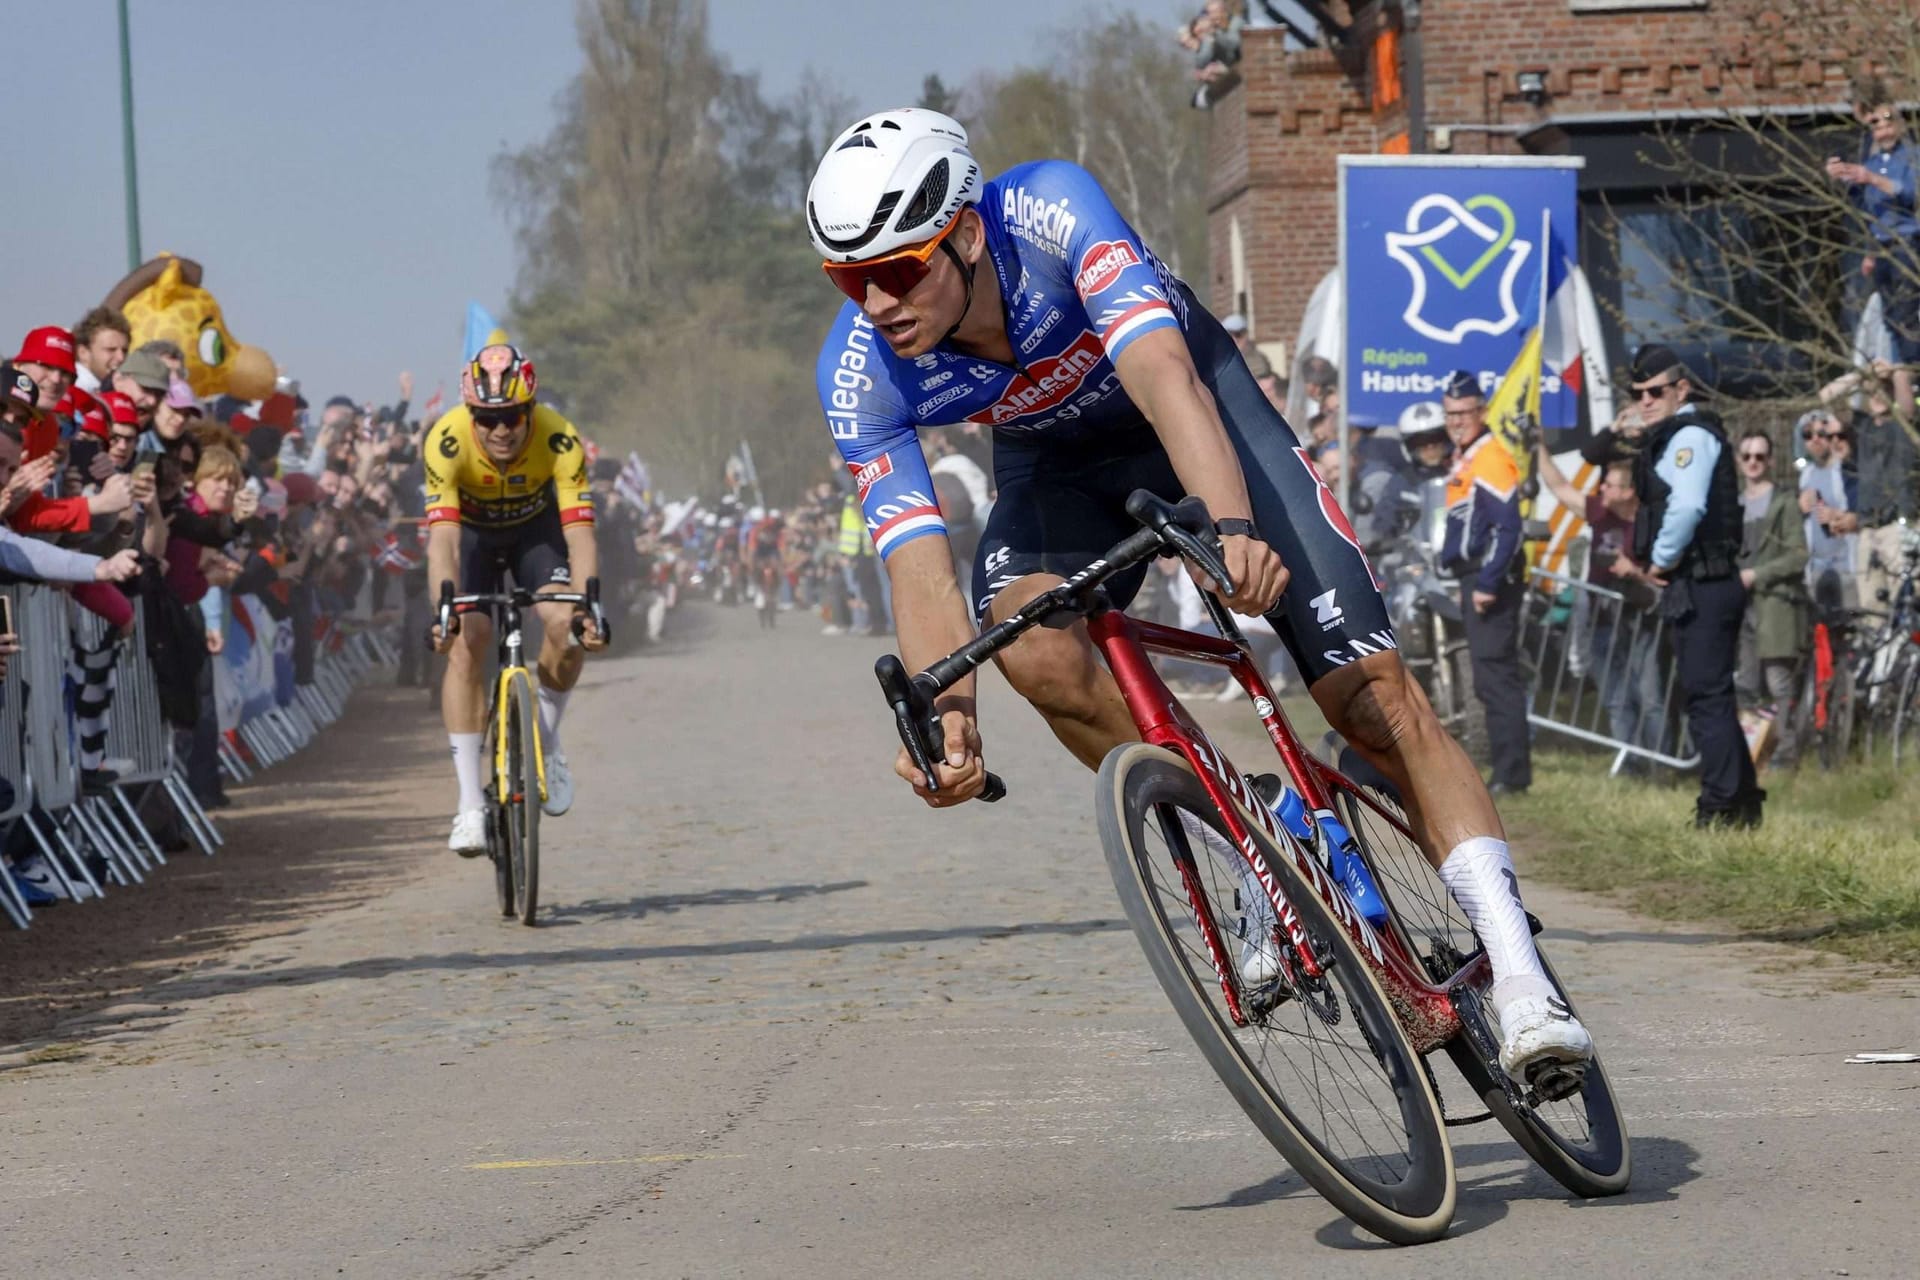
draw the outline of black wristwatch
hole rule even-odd
[[[1220,535],[1231,536],[1242,536],[1258,540],[1259,535],[1255,526],[1251,520],[1239,518],[1222,518],[1214,522],[1215,532]]]

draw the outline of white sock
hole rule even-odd
[[[484,807],[485,802],[482,775],[483,735],[479,733],[448,733],[459,789],[458,809],[463,812]]]
[[[571,691],[556,691],[541,683],[538,689],[538,707],[544,754],[555,755],[562,752],[559,734],[559,726]]]
[[[1511,978],[1530,980],[1508,987],[1506,994],[1549,994],[1553,993],[1534,945],[1506,842],[1488,835],[1463,840],[1447,857],[1437,872],[1486,947],[1496,988]]]

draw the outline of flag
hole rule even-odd
[[[510,342],[507,333],[497,322],[488,310],[476,302],[470,302],[468,306],[463,363],[468,362],[485,346]]]
[[[1551,226],[1550,213],[1542,211],[1541,242],[1546,248],[1524,293],[1528,325],[1520,349],[1488,402],[1486,418],[1490,431],[1515,460],[1531,494],[1535,474],[1534,453],[1540,427],[1575,427],[1583,372],[1571,264]],[[1561,393],[1542,397],[1549,378]],[[1531,497],[1523,502],[1523,514],[1531,514]]]
[[[438,386],[422,407],[422,418],[429,424],[437,420],[440,408],[444,401],[444,384]]]
[[[630,452],[614,484],[615,491],[626,501],[644,511],[650,506],[647,496],[650,480],[648,469],[637,453]]]
[[[398,576],[405,574],[418,566],[418,561],[401,543],[396,533],[389,531],[375,553],[375,564],[389,574]]]

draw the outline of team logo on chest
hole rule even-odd
[[[1069,398],[1103,359],[1104,350],[1097,336],[1091,331],[1084,332],[1059,355],[1038,359],[1028,367],[1024,376],[1016,375],[1004,393],[992,404],[970,415],[969,420],[987,425],[998,425],[1016,418],[1045,412]]]

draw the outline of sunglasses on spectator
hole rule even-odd
[[[1845,433],[1840,431],[1817,431],[1812,434],[1810,438],[1825,440],[1839,440],[1845,438]]]
[[[1742,451],[1738,456],[1741,461],[1770,461],[1771,456],[1770,452],[1758,451]]]
[[[961,222],[957,216],[940,234],[922,244],[874,259],[853,263],[822,262],[823,269],[835,286],[856,303],[864,303],[869,282],[896,299],[905,297],[931,273],[931,256]]]
[[[1675,386],[1680,379],[1675,379],[1655,384],[1633,388],[1632,393],[1637,400],[1657,399],[1664,395],[1668,388]]]
[[[476,427],[482,430],[493,431],[518,427],[527,420],[527,411],[523,406],[509,409],[495,410],[477,410],[472,413],[472,419]]]

